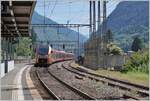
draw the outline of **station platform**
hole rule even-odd
[[[3,100],[42,100],[41,96],[40,95],[34,85],[31,79],[30,74],[31,73],[29,73],[32,66],[33,65],[28,65],[24,63],[20,64],[15,64],[14,66],[15,68],[9,72],[4,76],[1,79],[1,97],[0,99]]]

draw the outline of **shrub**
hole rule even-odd
[[[133,42],[131,47],[132,51],[136,51],[137,53],[137,51],[142,49],[144,46],[144,42],[138,37],[136,37]]]
[[[32,54],[32,49],[31,51],[30,46],[32,43],[30,38],[20,38],[19,43],[19,44],[16,48],[16,52],[17,56],[29,56],[29,54]]]
[[[149,61],[149,57],[148,54],[149,56],[148,52],[144,52],[142,55],[140,52],[135,52],[137,53],[134,53],[131,57],[126,63],[124,66],[123,72],[133,71],[140,72],[149,73],[149,64],[148,66]]]
[[[108,54],[117,55],[121,55],[123,52],[123,50],[115,44],[113,43],[109,43],[111,44],[107,44],[106,53],[106,54],[110,55]]]

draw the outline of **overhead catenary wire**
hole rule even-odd
[[[74,19],[79,19],[80,21],[79,22],[81,22],[82,18],[80,18],[80,16],[85,16],[82,14],[87,11],[86,10],[83,10],[83,8],[85,8],[86,4],[85,3],[82,3],[83,5],[82,9],[79,10],[80,13],[80,16],[77,18],[77,16],[73,16],[69,18],[69,20],[68,21],[70,22],[70,21],[73,21]],[[82,2],[86,2],[86,0],[78,0],[78,1],[75,0],[72,0],[73,1],[69,0],[65,2],[65,6],[67,3],[69,3],[69,6],[71,5],[72,6],[71,4],[77,3],[76,2],[81,2],[82,1]],[[56,4],[56,1],[55,1],[55,4],[53,3],[54,2],[54,0],[53,1],[48,1],[48,3],[47,4],[53,4],[54,6],[53,7],[50,14],[50,18],[54,12],[54,10],[56,8],[56,5],[55,4]],[[71,16],[72,15],[72,13],[76,13],[71,10],[71,7],[69,7],[70,9],[69,9],[69,16]],[[57,5],[60,4],[61,1],[58,0],[57,2],[58,2]],[[47,5],[45,4],[45,6],[48,6],[49,9],[50,5]],[[44,6],[44,5],[41,5]],[[81,14],[81,13],[83,13]],[[48,13],[49,14],[49,13]],[[83,19],[84,20],[84,19]],[[86,20],[87,21],[87,20]],[[85,22],[85,21],[84,22]]]
[[[61,2],[59,0],[55,0],[55,3],[54,0],[53,1],[54,2],[54,5],[50,13],[50,18],[53,14],[57,4],[58,4],[58,2]],[[77,1],[76,0],[72,0],[72,1],[66,1],[65,5],[67,3],[69,3],[69,6],[70,6],[70,4],[71,4]],[[74,16],[73,17],[70,17],[69,21],[72,21],[73,19],[75,19],[75,18],[73,18]],[[69,9],[69,15],[71,15],[70,12],[72,13],[71,9]],[[110,1],[114,3],[110,5],[112,5],[115,4],[116,1]],[[44,3],[44,5],[43,5],[45,9],[45,6],[48,6]],[[110,6],[107,7],[108,9],[112,7]],[[51,1],[49,1],[49,5],[50,3],[53,4],[53,3],[51,3]],[[88,20],[88,18],[85,20],[84,21],[87,21]],[[44,16],[45,16],[45,13]],[[45,0],[44,0],[45,1]],[[80,0],[79,0],[80,1]],[[118,1],[118,0],[117,1]],[[84,7],[83,8],[84,8]],[[82,12],[83,13],[83,12]],[[81,14],[81,13],[80,13]],[[77,19],[77,18],[76,18]]]
[[[51,17],[57,4],[57,1],[59,0],[56,0],[52,9],[50,13],[50,16],[48,17]]]
[[[69,4],[72,4],[77,2],[81,2],[82,1],[82,2],[86,2],[86,0],[78,0],[78,1],[77,0],[72,0],[71,2],[70,0],[67,0],[63,2],[63,0],[61,1],[60,0],[55,0],[55,1],[54,0],[52,1],[51,0],[49,1],[49,0],[47,0],[48,3],[47,3],[47,5],[45,4],[45,6],[48,6],[49,9],[51,3],[51,5],[54,5],[51,11],[51,9],[50,18],[51,17],[54,11],[55,7],[56,7],[56,1],[57,1],[57,5],[59,5],[59,4],[62,5],[61,3],[65,3],[63,5],[68,5],[68,2]],[[120,0],[111,0],[109,2],[111,2],[111,5],[108,6],[107,8],[107,10],[111,9],[112,6],[113,6],[116,2],[119,2]],[[74,16],[69,19],[69,21],[72,21],[73,19],[75,19],[76,16],[74,17]],[[36,7],[39,7],[40,6],[43,7],[44,5],[38,5]],[[72,14],[73,11],[70,10]],[[83,13],[83,9],[82,9],[82,13]],[[81,13],[81,10],[80,10],[80,13]],[[55,2],[53,3],[53,2]],[[58,3],[58,2],[60,2]],[[85,10],[85,11],[87,11]],[[100,1],[101,1],[101,0]],[[41,2],[41,1],[40,1]],[[42,2],[43,2],[43,1]],[[55,4],[54,3],[55,3]],[[84,8],[84,7],[83,7]],[[71,14],[70,14],[71,15]]]
[[[82,7],[81,7],[82,9],[79,10],[78,12],[80,12],[80,13],[78,13],[78,16],[79,17],[78,20],[79,20],[79,22],[81,22],[81,17],[83,17],[83,15],[81,15],[88,11],[88,10],[86,10],[84,8],[87,8],[85,7],[86,6],[86,3],[85,2],[88,2],[89,1],[81,0],[81,1],[84,1],[84,3],[82,3]],[[73,19],[77,19],[76,16],[74,16],[71,18],[72,21]],[[80,0],[79,0],[80,1]],[[80,15],[79,14],[80,14]]]
[[[44,1],[44,8],[43,6],[44,12],[44,24],[46,24],[46,18],[45,5],[45,0]],[[44,40],[45,38],[47,42],[48,40],[46,33],[46,30],[44,26],[43,28]]]
[[[57,2],[59,2],[57,5],[67,5],[68,3],[77,3],[78,2],[84,1],[84,0],[72,0],[72,1],[69,0],[68,1],[66,0],[67,2],[60,2],[60,0],[57,1]],[[49,3],[45,4],[45,6],[55,5],[53,3],[55,3],[56,1],[47,0]],[[41,3],[41,5],[36,5],[36,7],[43,7],[44,5]],[[43,2],[43,0],[42,1],[38,1],[38,2]],[[86,1],[86,0],[85,0]]]

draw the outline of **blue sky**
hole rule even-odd
[[[70,22],[68,23],[73,23],[73,24],[77,23],[88,24],[89,22],[89,0],[45,0],[45,16],[59,23],[63,24],[67,23],[68,20]],[[114,10],[116,6],[120,1],[121,0],[109,0],[109,2],[107,4],[107,9],[108,15]],[[44,0],[37,0],[36,7],[35,6],[35,11],[42,15],[44,15]],[[85,35],[87,38],[89,35],[89,28],[87,27],[84,27],[80,28],[80,30],[81,34]],[[73,30],[78,30],[74,28]]]

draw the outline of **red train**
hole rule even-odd
[[[51,46],[45,45],[41,45],[37,47],[35,51],[36,51],[36,59],[35,66],[47,66],[55,62],[67,60],[70,60],[74,59],[74,54],[73,53],[69,53],[62,51],[55,50],[50,47]]]

